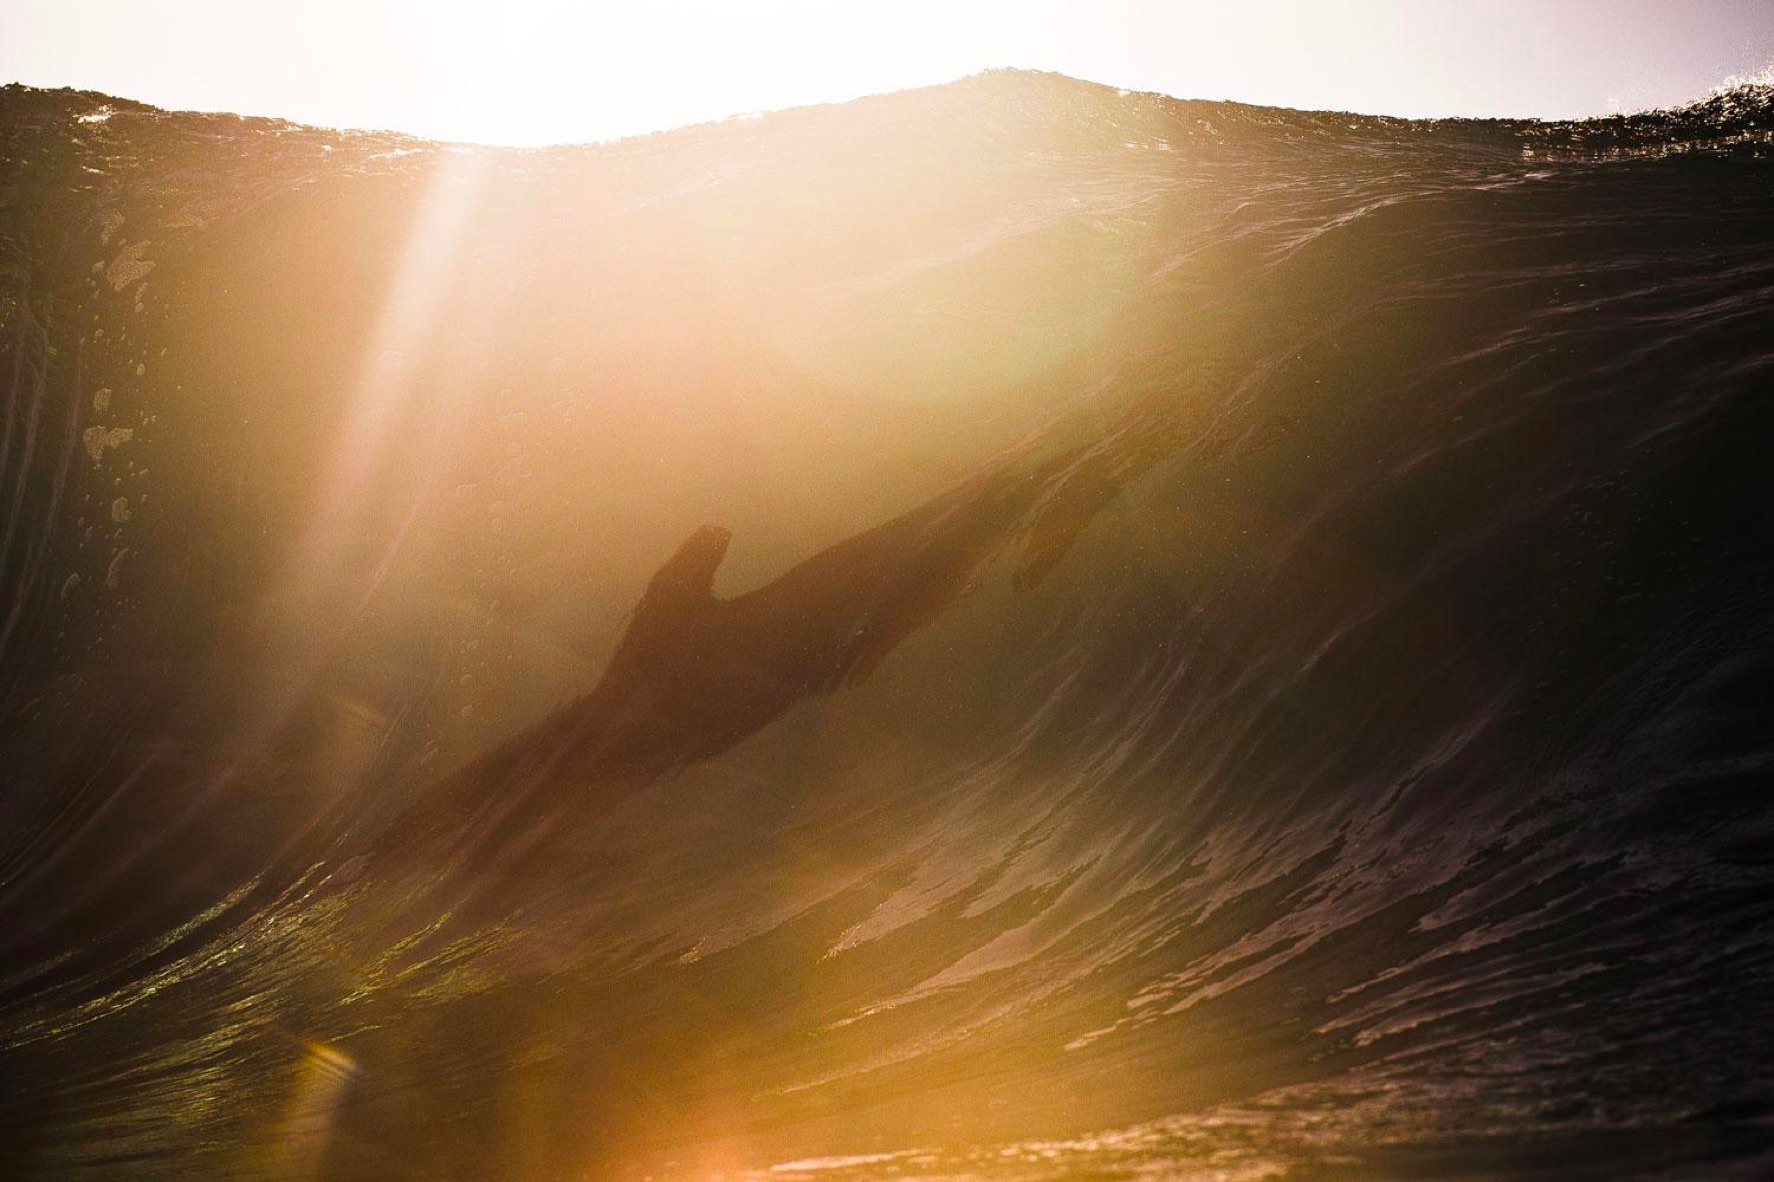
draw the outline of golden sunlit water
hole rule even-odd
[[[1767,380],[1774,370],[1768,89],[1744,84],[1675,110],[1573,123],[1393,119],[1175,99],[1005,70],[946,85],[581,148],[499,149],[157,109],[85,91],[0,91],[0,671],[0,1176],[25,1179],[1186,1179],[1755,1178],[1774,1164],[1768,783],[1774,667]]]

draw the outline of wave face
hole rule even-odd
[[[1388,120],[1179,101],[1006,72],[939,88],[580,149],[509,153],[152,109],[88,94],[7,89],[0,99],[0,382],[7,384],[0,598],[0,1149],[7,1178],[863,1178],[1753,1178],[1774,1167],[1774,463],[1774,108],[1752,88],[1672,112],[1569,125]]]

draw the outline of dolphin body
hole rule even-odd
[[[927,505],[845,540],[793,567],[770,584],[725,600],[714,595],[713,580],[732,540],[728,529],[709,524],[696,529],[654,574],[599,682],[590,692],[493,749],[417,798],[385,833],[370,858],[372,868],[467,853],[472,861],[510,862],[540,839],[561,815],[585,807],[588,795],[603,808],[694,762],[719,753],[770,723],[804,697],[824,694],[864,678],[903,640],[963,591],[979,566],[1020,536],[1057,469],[1052,463],[1035,472],[982,476]]]
[[[1163,422],[1161,391],[1148,390],[1121,411],[1112,448],[1066,440],[1057,423],[944,495],[821,551],[757,589],[722,600],[712,584],[733,536],[712,523],[694,530],[652,577],[602,677],[592,690],[425,791],[384,831],[364,863],[375,874],[414,868],[439,874],[510,869],[565,819],[610,807],[647,785],[729,748],[773,721],[799,701],[863,680],[903,641],[967,589],[979,568],[1007,549],[1022,544],[1011,581],[1019,590],[1037,584],[1055,567],[1087,524],[1130,482],[1178,447],[1173,424]]]

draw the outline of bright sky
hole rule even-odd
[[[619,4],[588,0],[301,0],[0,0],[0,81],[88,88],[169,107],[273,115],[321,125],[388,128],[449,138],[524,145],[603,139],[740,114],[942,82],[997,65],[1047,69],[1132,89],[1278,105],[1408,115],[1581,115],[1685,102],[1731,75],[1758,74],[1774,62],[1774,0],[889,0],[634,0]]]

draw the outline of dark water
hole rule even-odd
[[[1162,100],[1037,75],[997,74],[942,88],[582,149],[504,153],[149,109],[71,92],[4,91],[0,129],[0,512],[0,1173],[9,1178],[547,1179],[628,1178],[1732,1179],[1774,1172],[1774,100],[1751,87],[1676,112],[1574,125],[1397,121]]]

